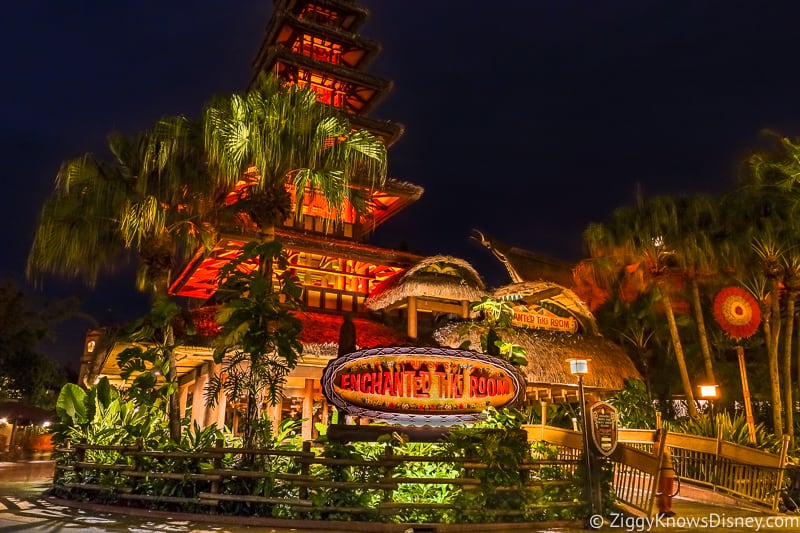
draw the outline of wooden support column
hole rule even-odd
[[[268,411],[270,420],[271,420],[274,434],[277,434],[282,420],[282,399],[279,398],[276,404],[268,407]]]
[[[461,303],[462,308],[461,317],[465,319],[469,318],[469,301],[465,300],[462,300]]]
[[[193,384],[192,407],[192,417],[191,422],[192,426],[196,423],[203,429],[206,424],[206,417],[205,390],[208,379],[208,363],[205,363],[195,370],[195,379]]]
[[[223,389],[221,389],[217,398],[216,406],[212,407],[206,407],[205,410],[203,427],[207,427],[211,425],[216,425],[218,429],[223,429],[225,425],[226,404],[227,400]],[[218,376],[221,369],[221,365],[209,361],[208,366],[207,380],[214,376]]]
[[[182,418],[185,417],[187,407],[188,395],[190,388],[193,392],[193,382],[195,381],[197,372],[196,369],[194,369],[182,376],[179,380],[179,410]],[[194,409],[192,411],[194,414]]]
[[[322,400],[321,423],[326,426],[330,424],[330,408],[327,401],[324,397]]]
[[[305,387],[302,408],[302,416],[303,420],[301,433],[304,440],[310,440],[313,438],[312,434],[313,426],[313,393],[314,379],[306,378],[305,381]]]
[[[408,312],[407,321],[407,334],[409,338],[413,339],[417,339],[417,299],[413,296],[408,297],[407,314]]]

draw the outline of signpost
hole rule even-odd
[[[597,402],[590,407],[589,415],[592,441],[595,451],[604,457],[608,457],[615,451],[618,441],[618,423],[617,410],[612,406],[605,402]]]

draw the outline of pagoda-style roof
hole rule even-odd
[[[300,339],[304,347],[304,354],[328,357],[336,357],[338,352],[338,343],[339,333],[343,320],[341,315],[312,312],[300,311],[295,314],[303,323]],[[412,341],[401,332],[384,324],[363,317],[353,317],[352,320],[355,326],[356,336],[356,345],[358,349],[391,346],[400,346],[409,345]]]
[[[394,121],[373,118],[363,115],[352,115],[350,118],[351,125],[359,129],[366,130],[381,138],[387,147],[391,146],[401,138],[405,131],[405,125]]]
[[[330,89],[345,90],[343,110],[354,115],[367,114],[375,108],[383,97],[393,88],[393,81],[364,72],[314,59],[294,52],[278,45],[272,45],[265,52],[263,70],[273,72],[280,78],[292,83],[314,87],[319,86]]]
[[[266,69],[269,46],[278,45],[288,49],[299,48],[298,40],[307,34],[320,36],[338,49],[335,60],[347,67],[359,70],[365,68],[381,52],[381,46],[377,41],[324,24],[307,19],[302,19],[292,14],[281,12],[272,18],[267,28],[264,43],[253,63],[253,70],[256,74]],[[297,51],[301,54],[306,51]]]
[[[486,295],[485,285],[477,271],[467,262],[455,257],[438,255],[426,258],[407,270],[389,278],[376,287],[365,303],[366,308],[373,310],[381,310],[409,297],[428,298],[452,301],[477,301]]]
[[[406,207],[420,198],[424,192],[424,188],[409,182],[392,179],[387,179],[381,190],[373,191],[368,207],[368,212],[362,215],[362,225],[372,230],[383,223]]]
[[[260,49],[252,64],[254,81],[261,72],[271,72],[288,82],[311,88],[319,94],[319,100],[352,114],[355,127],[368,130],[381,137],[388,147],[403,135],[404,126],[390,121],[370,119],[366,117],[392,88],[392,81],[365,73],[365,69],[381,50],[380,44],[357,33],[369,14],[368,10],[349,0],[277,0]]]
[[[320,21],[328,25],[352,32],[358,31],[363,25],[369,15],[369,10],[352,0],[275,0],[274,17],[287,13],[297,17]]]
[[[404,268],[422,259],[418,255],[320,235],[302,233],[298,231],[276,228],[274,234],[287,250],[310,252],[358,261],[368,262],[384,266]],[[248,239],[245,235],[221,235],[211,252],[200,250],[177,277],[170,289],[171,294],[188,297],[206,299],[216,292],[219,269],[224,265],[238,256],[242,247]],[[257,238],[254,233],[250,238]]]

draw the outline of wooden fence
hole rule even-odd
[[[781,450],[776,454],[725,441],[720,438],[712,438],[680,433],[667,433],[666,444],[670,447],[677,476],[684,482],[688,482],[739,498],[743,500],[777,510],[781,489],[785,481],[785,466],[788,449],[788,439],[784,440]],[[641,450],[651,450],[653,432],[649,430],[620,430],[619,441]]]
[[[788,439],[784,440],[782,448],[778,454],[771,453],[713,438],[679,433],[667,433],[666,444],[670,448],[677,476],[684,482],[698,485],[776,510],[780,499],[780,493],[785,481],[785,466],[788,449]],[[662,450],[653,450],[653,430],[620,429],[618,447],[609,459],[614,472],[614,490],[616,501],[647,515],[652,514],[658,483],[659,470]],[[526,428],[531,440],[544,440],[560,447],[560,457],[578,458],[583,446],[581,432],[543,426],[531,426]]]
[[[53,485],[65,496],[112,503],[123,502],[161,508],[179,507],[183,510],[229,514],[252,514],[279,518],[400,522],[436,521],[436,514],[449,513],[471,522],[527,521],[531,515],[562,517],[565,509],[574,509],[585,505],[574,498],[574,487],[581,487],[581,482],[572,479],[578,459],[574,457],[556,460],[532,460],[519,466],[519,484],[488,487],[481,481],[481,471],[491,467],[481,462],[459,458],[395,455],[390,448],[374,461],[323,457],[312,451],[311,442],[305,442],[302,451],[226,448],[221,445],[193,452],[144,450],[141,446],[105,446],[78,444],[58,450],[60,457]],[[408,476],[411,464],[429,466],[434,475]],[[485,505],[488,489],[495,501],[523,502],[519,505]],[[547,490],[549,497],[525,499],[523,493],[535,494]],[[257,465],[251,469],[240,468],[242,464]],[[470,507],[470,500],[480,507]],[[453,465],[443,469],[437,465]]]
[[[361,520],[395,522],[434,521],[448,513],[457,513],[468,521],[504,521],[525,520],[539,512],[541,516],[563,516],[563,510],[586,506],[586,502],[575,499],[583,483],[576,473],[584,446],[580,432],[546,426],[527,426],[528,440],[546,442],[557,447],[558,455],[554,460],[533,460],[519,466],[518,483],[489,488],[481,480],[481,475],[490,465],[461,458],[396,455],[391,450],[372,460],[323,457],[312,451],[310,442],[305,442],[302,451],[226,448],[220,445],[194,452],[144,450],[141,446],[102,446],[79,444],[59,451],[62,457],[56,467],[55,486],[70,497],[85,497],[108,502],[136,502],[153,506],[180,505],[182,509],[234,514],[242,512],[270,516],[324,520]],[[664,444],[672,450],[676,471],[683,483],[693,483],[777,510],[784,478],[788,440],[777,455],[707,437],[669,433]],[[653,451],[652,430],[620,430],[617,450],[607,460],[613,470],[614,495],[618,502],[649,516],[653,511],[661,454]],[[469,501],[486,503],[487,491],[503,505],[470,508]],[[434,474],[411,475],[409,465],[421,466]],[[533,495],[549,491],[547,498],[524,498],[522,494]],[[255,468],[241,468],[245,456]],[[513,500],[518,505],[504,505]]]

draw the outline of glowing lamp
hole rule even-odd
[[[706,399],[710,399],[717,398],[718,394],[718,385],[703,385],[699,387],[700,397]]]
[[[569,359],[570,369],[570,374],[580,376],[588,374],[588,360],[584,359]]]

